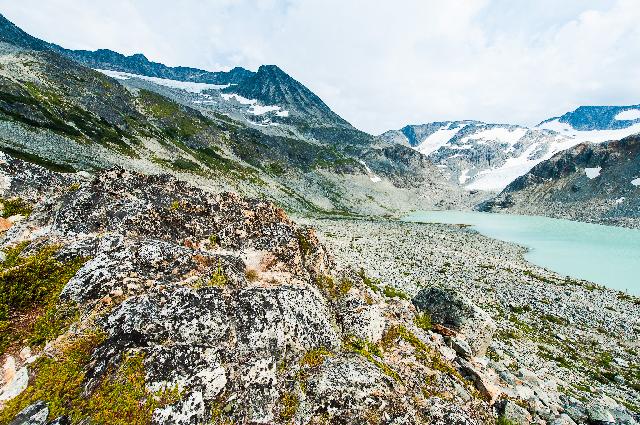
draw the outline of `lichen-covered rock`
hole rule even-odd
[[[137,396],[159,403],[144,417],[157,424],[253,423],[257,424],[356,423],[409,424],[464,418],[490,417],[490,406],[470,389],[473,384],[462,379],[442,352],[451,352],[441,336],[415,326],[416,309],[406,300],[387,298],[351,270],[338,270],[312,228],[298,227],[278,208],[269,202],[245,199],[230,193],[214,195],[189,186],[169,176],[147,176],[117,169],[101,173],[70,188],[59,187],[68,181],[46,173],[30,173],[11,181],[43,179],[32,195],[36,203],[33,216],[15,223],[2,239],[6,245],[25,240],[27,253],[48,245],[57,245],[54,257],[62,262],[82,257],[84,263],[63,287],[58,300],[76,306],[80,315],[57,340],[48,342],[35,356],[57,356],[83,331],[97,332],[98,337],[73,391],[89,399],[104,390],[105,383],[121,382],[122,365],[139,364],[134,376],[143,387]],[[434,393],[448,399],[440,408],[426,408]],[[49,184],[53,185],[47,197],[37,195]],[[142,400],[134,408],[146,409]]]
[[[492,318],[485,312],[461,295],[457,294],[454,290],[435,287],[429,287],[419,291],[413,299],[413,303],[418,310],[429,312],[432,322],[446,327],[455,330],[460,338],[465,340],[471,348],[475,356],[483,356],[491,342],[494,333],[496,329],[496,325]]]
[[[370,304],[360,296],[351,294],[347,294],[340,302],[339,311],[344,334],[352,335],[362,339],[376,343],[382,338],[384,330],[386,326],[386,321],[382,307],[378,304]]]
[[[45,425],[47,422],[47,418],[49,413],[49,409],[46,403],[42,401],[38,401],[22,410],[10,423],[9,425]]]
[[[530,413],[526,409],[509,400],[505,400],[497,403],[497,409],[501,417],[509,421],[515,425],[529,425],[532,420]]]
[[[305,415],[318,417],[325,413],[330,413],[337,423],[359,423],[366,422],[367,418],[386,418],[390,423],[394,419],[404,417],[406,413],[406,409],[399,405],[399,401],[393,389],[396,383],[392,378],[384,374],[373,364],[357,356],[351,355],[330,358],[325,361],[318,372],[306,381],[306,388],[305,401],[303,408]]]

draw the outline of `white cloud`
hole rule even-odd
[[[109,48],[126,53],[143,52],[150,58],[172,65],[187,65],[215,69],[243,66],[254,69],[262,63],[275,63],[312,89],[335,110],[358,127],[376,133],[405,124],[450,119],[479,119],[488,121],[532,124],[584,104],[640,104],[640,81],[636,77],[640,53],[640,8],[635,0],[541,0],[534,2],[503,0],[433,1],[421,0],[376,1],[366,0],[249,0],[183,1],[120,0],[80,2],[74,0],[22,1],[0,0],[0,11],[29,32],[72,48]]]

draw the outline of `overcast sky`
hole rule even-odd
[[[276,64],[317,93],[329,106],[360,129],[375,133],[409,124],[442,120],[469,119],[531,125],[584,104],[640,104],[640,0],[627,0],[221,0],[0,0],[0,12],[31,34],[73,49],[109,48],[126,54],[142,52],[150,59],[170,65],[182,65],[217,70],[240,66],[255,70],[261,64]]]

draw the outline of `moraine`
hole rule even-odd
[[[640,284],[637,277],[640,272],[640,230],[635,230],[545,217],[458,211],[417,211],[404,218],[405,221],[471,225],[479,232],[490,237],[522,245],[528,248],[526,259],[538,265],[573,278],[582,279],[601,284],[611,288],[631,293],[636,295],[640,294]]]

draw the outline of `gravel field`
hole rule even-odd
[[[589,282],[573,280],[527,262],[524,258],[525,248],[486,237],[463,225],[422,224],[393,221],[300,218],[299,222],[315,227],[341,267],[364,268],[367,274],[414,296],[420,288],[427,286],[443,286],[463,294],[491,315],[498,325],[498,330],[490,348],[487,361],[498,377],[495,384],[512,386],[515,396],[526,399],[526,391],[533,390],[532,398],[540,411],[551,410],[569,411],[572,400],[579,400],[595,409],[608,405],[621,404],[637,412],[640,405],[640,363],[639,358],[640,302],[638,298]]]

